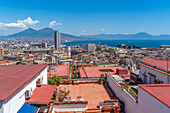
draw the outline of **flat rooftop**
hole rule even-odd
[[[97,84],[94,85],[97,87],[93,87],[94,84],[80,84],[78,85],[61,85],[58,87],[65,88],[67,89],[65,90],[70,90],[70,94],[68,95],[72,98],[70,99],[77,99],[78,96],[81,96],[81,99],[85,99],[83,100],[88,101],[88,109],[92,109],[97,108],[97,107],[99,104],[99,102],[103,102],[105,100],[110,100],[111,98],[110,99],[109,95],[105,89],[103,85]]]
[[[116,75],[117,73],[116,74],[116,69],[120,69],[125,70],[123,69],[125,68],[121,67],[116,66],[118,67],[113,67],[109,66],[111,67],[80,67],[78,68],[80,75],[81,78],[100,78],[101,73],[102,74],[105,74],[105,71],[112,75]],[[128,70],[128,73],[123,76],[127,77],[130,77],[130,73]]]
[[[139,87],[146,91],[148,93],[152,96],[154,97],[161,102],[170,108],[170,84],[146,84],[142,85],[139,85]]]
[[[26,84],[30,81],[42,71],[46,68],[46,65],[0,65],[0,84],[1,82],[0,87],[0,101],[5,100],[6,100],[12,96],[14,94]]]
[[[70,66],[68,65],[58,65],[55,71],[54,72],[50,72],[52,77],[55,75],[56,75],[62,78],[69,78],[70,70]],[[49,79],[49,75],[48,73],[48,77]]]

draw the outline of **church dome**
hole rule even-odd
[[[134,63],[132,59],[127,57],[122,58],[119,62],[119,66],[134,66]]]

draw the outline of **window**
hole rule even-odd
[[[125,81],[123,82],[127,83],[131,80],[129,79],[125,79]]]
[[[39,78],[36,82],[37,87],[38,86],[42,84],[42,82],[43,78]]]
[[[147,81],[147,76],[144,76],[144,82],[146,85]]]
[[[147,78],[146,71],[142,74],[144,77],[144,83],[147,84]]]
[[[151,75],[150,76],[150,82],[149,80],[150,84],[154,84],[156,79],[156,77]]]
[[[149,72],[148,74],[150,75],[149,83],[152,84],[154,84],[156,79],[156,75],[153,74]]]

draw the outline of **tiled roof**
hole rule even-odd
[[[91,63],[78,63],[78,65],[90,65],[91,66],[95,64]]]
[[[52,72],[50,72],[52,77],[55,75],[56,75],[63,78],[69,78],[70,68],[70,66],[68,65],[58,65],[56,71]],[[48,73],[48,77],[49,79],[49,75]]]
[[[165,70],[167,70],[167,60],[142,60],[141,63],[143,62],[148,64],[154,66],[161,68]],[[169,59],[168,64],[169,62],[168,71],[170,71],[170,60]]]
[[[55,90],[56,90],[56,86],[54,85],[46,85],[44,84],[39,87],[36,87],[33,92],[33,94],[30,99],[25,102],[32,103],[49,103],[50,102]]]
[[[100,62],[102,60],[98,59],[89,59],[96,62]]]
[[[87,78],[87,77],[82,67],[79,67],[78,70],[80,74],[81,78]]]
[[[140,89],[141,88],[151,95],[158,100],[170,108],[170,84],[146,84],[142,85],[139,85]]]
[[[21,88],[31,80],[39,73],[46,68],[46,65],[0,65],[0,84],[1,82],[0,87],[0,101],[5,100],[6,100],[12,96],[14,94]]]
[[[106,73],[101,71],[107,70],[111,70],[114,72],[107,72],[112,75],[118,74],[116,73],[116,69],[120,68],[118,69],[125,69],[122,67],[81,67],[83,68],[79,68],[80,77],[85,78],[99,78],[101,74],[105,74]],[[130,73],[128,70],[128,73],[123,76],[125,77],[130,77]]]

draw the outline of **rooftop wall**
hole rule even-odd
[[[125,112],[128,113],[138,113],[138,104],[134,98],[123,88],[122,87],[119,83],[118,84],[114,78],[113,80],[113,78],[110,74],[106,73],[107,79],[107,81],[109,85],[119,99],[125,103]]]

